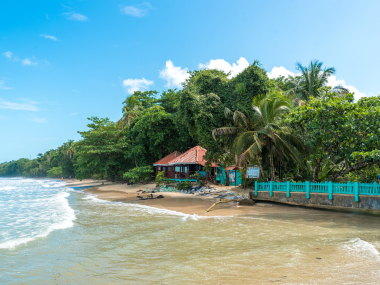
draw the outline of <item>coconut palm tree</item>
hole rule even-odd
[[[64,144],[65,150],[64,149],[66,157],[68,155],[70,158],[71,159],[73,155],[74,155],[76,151],[75,147],[75,143],[74,140],[70,140],[72,139],[68,140],[68,142]]]
[[[326,86],[328,82],[328,78],[335,73],[334,67],[322,69],[323,63],[316,60],[317,61],[312,61],[308,67],[304,66],[300,63],[296,63],[296,69],[300,71],[302,75],[294,77],[291,81],[292,88],[288,93],[294,94],[303,100],[308,101],[311,96],[316,97],[321,97],[321,92],[320,88]],[[339,93],[348,93],[349,91],[345,88],[339,85],[333,88],[333,92]]]
[[[287,126],[281,124],[282,116],[289,112],[292,107],[291,99],[277,90],[272,90],[269,94],[256,97],[253,101],[252,107],[254,111],[252,117],[247,117],[242,113],[238,111],[233,112],[226,110],[226,115],[233,115],[234,127],[224,127],[213,130],[213,136],[220,135],[230,137],[234,136],[234,142],[233,146],[235,154],[239,157],[239,163],[245,165],[247,160],[257,159],[262,177],[264,174],[262,164],[262,160],[269,156],[269,162],[271,169],[272,178],[275,179],[275,165],[274,161],[276,156],[279,160],[290,159],[294,159],[300,164],[303,164],[295,148],[297,148],[303,152],[304,148],[302,142],[298,136],[294,134],[293,130]],[[263,153],[268,153],[268,156],[264,156]]]
[[[125,101],[125,105],[122,110],[123,114],[122,118],[117,122],[118,127],[125,127],[126,125],[130,125],[131,121],[138,116],[143,109],[140,103],[136,97],[132,95],[128,97]]]

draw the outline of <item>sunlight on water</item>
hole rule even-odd
[[[377,230],[380,225],[379,216],[374,216],[307,209],[277,205],[269,207],[263,204],[252,207],[252,214],[238,217],[204,217],[144,206],[103,201],[80,191],[73,191],[56,182],[28,180],[9,181],[1,179],[0,190],[1,212],[0,284],[26,283],[35,284],[195,284],[248,284],[277,282],[281,284],[339,284],[344,283],[377,284],[380,277],[380,237]],[[30,239],[24,242],[20,239]]]

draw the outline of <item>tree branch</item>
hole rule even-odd
[[[339,177],[342,177],[347,174],[353,171],[356,171],[365,168],[365,167],[374,165],[377,162],[359,162],[359,163],[352,165],[344,170],[335,173],[328,179],[326,180],[330,181],[334,180]]]

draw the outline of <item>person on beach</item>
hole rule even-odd
[[[380,173],[378,176],[378,182],[380,185]]]
[[[269,174],[267,180],[267,182],[270,182],[272,178],[271,179],[271,174]],[[379,176],[380,176],[380,175],[379,174]]]

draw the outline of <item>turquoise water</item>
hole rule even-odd
[[[277,205],[260,204],[252,208],[252,213],[237,217],[201,217],[139,205],[102,201],[86,193],[68,188],[60,181],[22,179],[0,179],[0,284],[222,284],[263,284],[275,282],[282,284],[379,284],[380,276],[380,216],[315,210]]]

